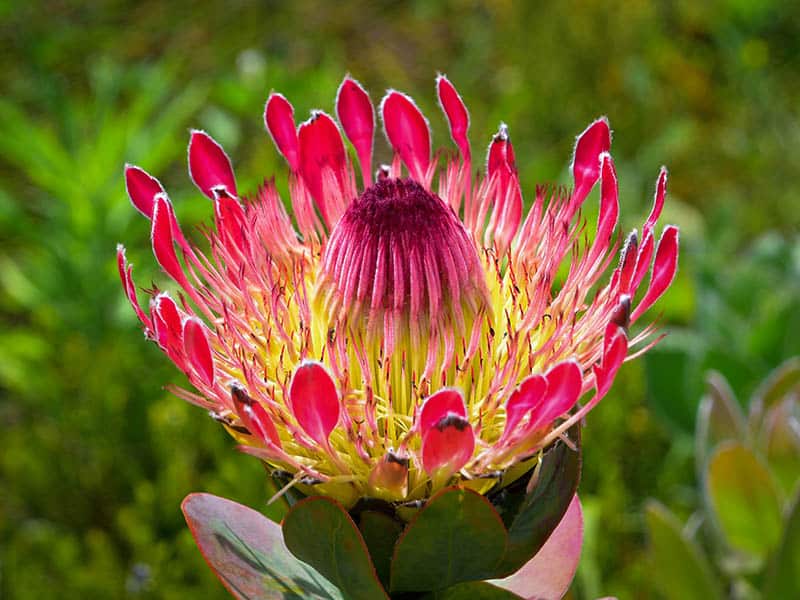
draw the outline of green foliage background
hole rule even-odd
[[[141,598],[226,597],[194,547],[178,509],[188,492],[204,489],[256,507],[265,501],[262,470],[255,460],[234,452],[232,441],[206,415],[163,392],[163,383],[180,379],[154,345],[145,343],[121,292],[114,262],[115,243],[125,241],[141,284],[164,280],[149,255],[147,223],[127,204],[122,177],[124,161],[140,164],[164,182],[185,225],[210,219],[210,207],[190,185],[184,165],[188,126],[206,128],[230,151],[242,189],[253,188],[265,177],[286,174],[260,122],[263,103],[271,89],[281,90],[294,103],[300,118],[315,106],[331,111],[336,87],[347,70],[367,86],[376,101],[387,86],[410,92],[431,119],[437,144],[450,143],[434,97],[433,78],[440,69],[456,83],[471,110],[473,145],[485,144],[501,120],[509,125],[525,187],[566,178],[573,137],[600,113],[608,115],[615,131],[614,153],[620,177],[623,227],[630,230],[647,214],[659,165],[667,163],[671,171],[666,219],[682,228],[681,270],[675,286],[660,305],[669,338],[646,359],[626,365],[609,398],[589,417],[582,495],[588,515],[585,555],[573,592],[578,599],[613,593],[621,598],[656,598],[646,571],[643,505],[647,496],[657,496],[684,518],[697,506],[691,435],[705,369],[722,371],[742,399],[780,359],[800,353],[800,202],[800,8],[792,3],[746,0],[602,3],[588,0],[551,3],[449,1],[317,3],[313,2],[57,1],[24,3],[0,2],[0,464],[0,598]],[[378,158],[388,159],[388,149],[378,139]]]

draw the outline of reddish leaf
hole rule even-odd
[[[540,600],[559,600],[566,594],[577,569],[580,557],[583,539],[583,516],[580,501],[575,494],[560,522],[538,553],[515,573],[507,578],[489,581],[494,585],[512,592],[524,598]]]
[[[306,362],[297,368],[292,379],[289,394],[289,399],[292,412],[302,428],[311,438],[324,447],[328,447],[328,437],[339,421],[341,406],[336,387],[332,379],[322,364],[314,362]]]
[[[209,494],[191,494],[182,502],[182,509],[193,536],[207,563],[230,593],[240,600],[282,600],[289,597],[316,599],[343,600],[341,592],[310,566],[294,557],[285,546],[280,526],[263,515],[243,505]]]
[[[210,199],[214,199],[214,189],[218,187],[224,188],[230,196],[237,196],[235,179],[230,159],[219,144],[203,131],[197,130],[192,130],[188,151],[189,167],[189,173],[192,180],[199,189]]]
[[[298,141],[294,118],[294,109],[287,99],[281,93],[271,93],[265,106],[264,119],[267,130],[280,153],[284,156],[292,171],[297,171],[299,167],[299,154]]]
[[[425,182],[425,174],[430,164],[431,140],[428,122],[410,97],[397,91],[391,90],[382,100],[380,109],[386,137],[394,150],[399,156],[408,169],[411,176],[419,182]]]

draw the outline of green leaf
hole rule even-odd
[[[537,478],[536,484],[530,492],[525,494],[508,528],[508,549],[494,577],[505,577],[515,572],[536,554],[562,519],[576,491],[580,477],[580,426],[576,425],[569,430],[569,437],[577,447],[577,451],[570,448],[562,441],[557,441],[544,455],[540,464],[532,476]],[[524,478],[520,483],[526,485],[528,478]]]
[[[696,456],[698,473],[703,473],[709,453],[723,441],[744,441],[746,433],[745,417],[727,381],[720,373],[712,372],[707,376],[707,392],[701,401],[698,411],[695,440]]]
[[[358,520],[358,525],[376,569],[379,578],[386,588],[389,584],[391,562],[395,544],[403,529],[403,525],[398,520],[383,512],[372,510],[365,510],[360,513]]]
[[[318,496],[302,500],[293,506],[284,520],[283,533],[287,548],[299,559],[311,565],[342,591],[346,598],[369,600],[388,598],[380,583],[363,538],[347,512],[335,501],[329,498]]]
[[[751,404],[750,422],[755,431],[760,425],[762,419],[770,408],[778,403],[793,390],[800,390],[800,357],[793,357],[774,369],[754,394]]]
[[[706,484],[709,502],[721,531],[732,547],[763,558],[778,543],[781,532],[781,505],[778,492],[770,473],[752,451],[739,444],[726,442],[709,459]]]
[[[488,582],[465,582],[440,591],[433,592],[424,596],[424,600],[518,600],[523,598],[511,592],[497,587]]]
[[[280,527],[256,511],[235,502],[209,494],[199,493],[187,496],[182,504],[182,509],[193,536],[206,561],[223,584],[234,597],[244,600],[317,599],[343,600],[344,596],[314,569],[293,557],[284,544]]]
[[[800,598],[800,492],[797,493],[785,524],[783,538],[769,568],[764,596],[764,600],[781,600],[789,598]]]
[[[680,523],[668,509],[656,501],[650,501],[645,508],[645,518],[649,539],[648,550],[651,563],[650,577],[667,600],[714,600],[723,598],[723,593],[713,575],[707,560],[700,548],[682,533]]]
[[[485,579],[496,575],[496,566],[502,558],[506,548],[507,534],[500,517],[486,498],[473,491],[454,487],[444,489],[430,499],[406,528],[396,545],[391,570],[391,592],[440,590],[461,582]]]
[[[784,400],[767,411],[764,418],[760,434],[760,448],[767,461],[772,472],[785,494],[790,496],[800,481],[800,424],[797,413],[799,407],[796,396],[787,396]]]

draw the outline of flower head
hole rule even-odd
[[[656,224],[665,200],[666,170],[659,173],[653,208],[639,235],[634,231],[621,245],[616,233],[619,204],[608,122],[598,118],[577,138],[572,165],[573,187],[536,187],[527,216],[523,212],[523,193],[507,128],[502,124],[489,144],[485,170],[473,178],[467,109],[449,79],[440,75],[435,88],[458,152],[432,153],[428,122],[409,96],[390,90],[380,104],[380,118],[395,159],[372,172],[375,109],[365,89],[346,76],[335,100],[338,122],[320,110],[296,127],[292,105],[277,92],[267,99],[264,117],[267,130],[289,166],[291,218],[272,182],[250,197],[239,195],[231,163],[222,148],[204,131],[191,132],[188,172],[196,185],[213,203],[214,228],[206,231],[207,252],[183,235],[167,194],[157,180],[136,166],[125,167],[127,190],[133,205],[152,221],[152,245],[156,260],[180,289],[178,301],[166,292],[153,290],[148,312],[140,306],[130,267],[120,245],[118,260],[123,287],[147,334],[187,376],[199,393],[175,389],[177,395],[208,410],[250,452],[276,470],[291,473],[293,486],[338,498],[348,505],[366,495],[397,502],[424,498],[455,480],[482,493],[507,484],[532,466],[531,458],[577,423],[608,391],[622,362],[653,345],[653,326],[635,327],[639,319],[670,285],[677,269],[678,230],[666,226],[656,244]],[[600,214],[593,236],[579,209],[599,179]],[[360,185],[341,130],[349,141],[360,170]]]

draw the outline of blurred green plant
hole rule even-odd
[[[158,172],[184,151],[171,142],[208,95],[207,85],[192,84],[175,93],[173,70],[167,65],[126,69],[104,61],[91,66],[91,97],[61,95],[53,113],[38,116],[5,98],[0,101],[0,148],[4,168],[15,170],[0,189],[0,229],[4,241],[0,261],[0,312],[6,325],[0,332],[0,420],[3,424],[3,450],[0,454],[0,595],[14,597],[48,597],[55,589],[62,598],[106,597],[110,594],[151,597],[158,581],[158,597],[181,597],[194,585],[207,584],[193,556],[193,543],[184,533],[177,505],[199,472],[221,470],[202,483],[258,499],[258,484],[240,485],[231,464],[214,464],[215,449],[225,446],[215,435],[204,445],[194,443],[204,432],[202,418],[188,423],[181,403],[155,404],[141,400],[153,397],[152,375],[166,382],[172,373],[134,337],[116,334],[135,327],[120,295],[112,249],[132,223],[121,180],[122,163],[145,156]]]
[[[685,526],[662,504],[653,501],[647,506],[645,515],[649,536],[649,555],[653,582],[666,598],[709,600],[724,598],[778,600],[800,596],[800,357],[791,359],[773,371],[751,397],[745,414],[724,377],[714,371],[708,376],[706,393],[699,406],[695,436],[695,453],[702,505]]]
[[[742,250],[736,248],[740,241],[730,221],[721,220],[717,222],[710,220],[708,230],[689,240],[688,255],[683,261],[683,267],[691,272],[694,313],[687,326],[670,327],[668,337],[645,359],[649,401],[654,412],[678,434],[690,435],[695,427],[696,403],[702,394],[703,373],[711,369],[718,370],[745,398],[752,390],[752,382],[762,380],[773,367],[790,356],[800,355],[800,339],[795,332],[800,331],[800,237],[784,237],[775,232],[766,232]],[[676,313],[670,302],[681,303],[679,286],[674,298],[666,298],[665,311]]]

